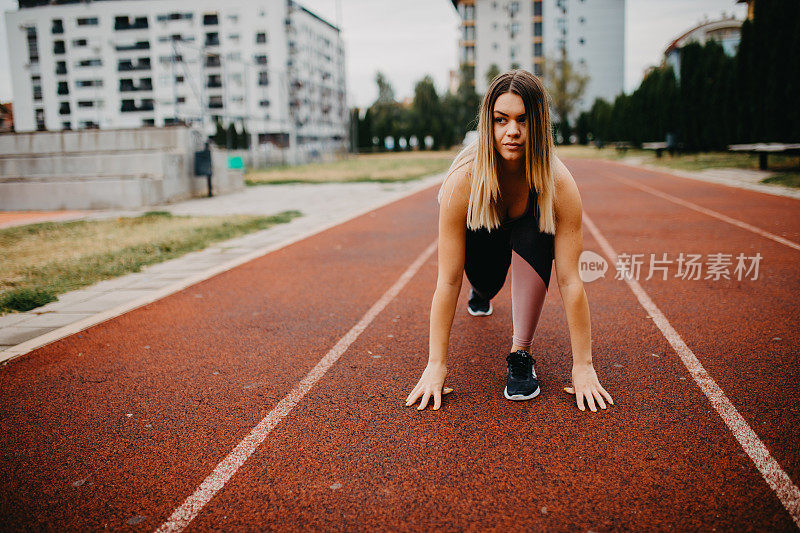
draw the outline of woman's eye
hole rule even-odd
[[[493,120],[498,123],[502,123],[504,120],[504,118],[502,117],[497,117]]]

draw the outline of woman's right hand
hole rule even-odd
[[[434,398],[433,409],[436,410],[440,409],[442,395],[453,391],[450,389],[444,389],[443,386],[447,371],[446,364],[429,362],[418,382],[407,398],[406,402],[406,406],[411,406],[422,396],[418,410],[424,410],[431,396]]]

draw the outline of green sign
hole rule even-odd
[[[228,159],[228,169],[243,169],[244,167],[243,160],[241,156],[230,156]]]

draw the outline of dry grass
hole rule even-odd
[[[191,251],[202,249],[210,244],[289,221],[300,213],[292,211],[269,217],[241,216],[213,217],[178,217],[162,212],[148,213],[139,217],[96,221],[50,222],[9,228],[0,230],[0,299],[0,313],[11,310],[26,310],[55,299],[57,294],[80,288],[102,280],[141,270],[143,266],[174,258]]]
[[[449,166],[456,154],[455,151],[422,151],[418,152],[397,152],[373,154],[360,154],[337,161],[326,163],[315,163],[291,167],[281,167],[247,171],[246,178],[248,185],[292,183],[351,182],[383,182],[406,181],[445,171]]]

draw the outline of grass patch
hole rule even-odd
[[[324,163],[314,163],[298,166],[248,170],[245,176],[246,185],[313,183],[373,182],[384,183],[410,181],[447,170],[456,155],[456,151],[422,151],[372,154],[360,154],[337,161]]]
[[[785,186],[796,188],[800,188],[800,172],[784,172],[782,173],[778,173],[761,180],[762,183],[771,184],[779,184]]]
[[[26,311],[55,300],[58,294],[81,288],[102,280],[140,271],[142,267],[178,257],[192,251],[201,250],[211,244],[287,222],[300,215],[299,211],[286,211],[270,217],[256,216],[195,217],[173,215],[167,212],[149,212],[137,217],[128,217],[109,220],[83,220],[67,222],[50,222],[0,229],[0,257],[5,258],[0,265],[0,315],[12,311]]]
[[[758,156],[753,154],[730,152],[709,152],[676,154],[672,156],[665,152],[658,159],[653,151],[636,149],[629,149],[625,152],[620,152],[611,146],[600,149],[589,146],[556,146],[556,153],[559,157],[570,158],[594,158],[614,160],[620,160],[629,157],[634,157],[644,163],[682,170],[694,171],[715,168],[736,168],[758,170]],[[769,169],[773,171],[799,169],[800,165],[800,155],[771,154],[769,158]]]

